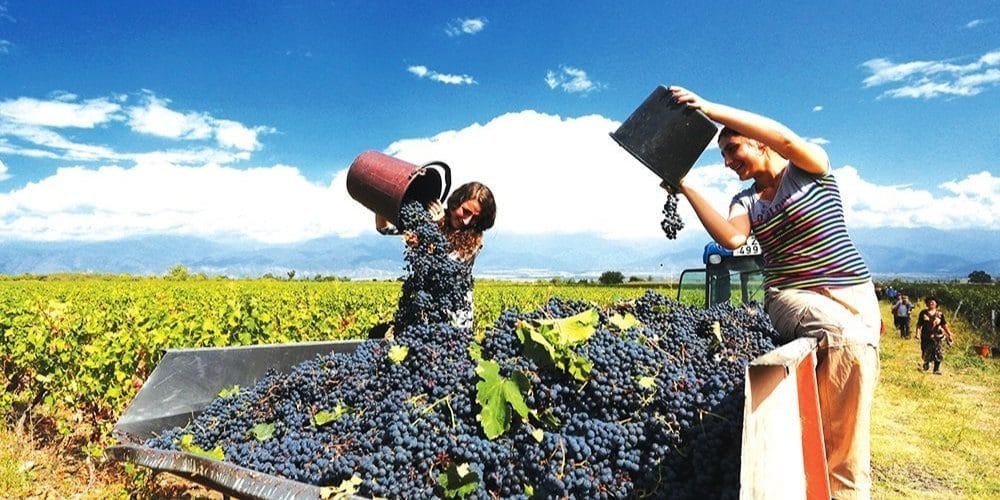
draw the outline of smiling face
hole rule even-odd
[[[720,150],[726,166],[737,173],[741,181],[747,180],[765,171],[766,161],[766,155],[762,146],[759,142],[740,135],[720,136],[719,143]]]
[[[462,230],[470,227],[476,222],[476,218],[480,216],[481,208],[480,204],[477,200],[471,199],[463,202],[448,214],[448,222],[451,227],[456,230]]]

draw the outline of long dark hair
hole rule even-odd
[[[493,193],[486,185],[478,182],[469,182],[455,189],[447,200],[447,214],[440,222],[447,238],[462,259],[468,259],[478,251],[482,244],[482,238],[483,232],[491,228],[495,224],[496,210],[496,205]],[[460,230],[451,229],[448,223],[451,213],[463,203],[470,200],[476,200],[480,206],[480,213],[475,217],[471,226]]]

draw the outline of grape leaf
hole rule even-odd
[[[408,347],[401,345],[393,345],[389,350],[388,354],[389,358],[392,363],[397,364],[401,363],[407,357],[408,353]]]
[[[181,450],[188,453],[199,456],[220,461],[224,461],[225,459],[224,452],[220,446],[217,446],[210,451],[206,451],[198,445],[194,443],[194,436],[190,434],[186,434],[181,437],[177,443]]]
[[[322,487],[320,490],[320,498],[323,500],[346,500],[354,497],[357,492],[362,480],[359,476],[354,476],[343,481],[337,487]]]
[[[348,408],[339,404],[338,404],[332,412],[324,410],[317,412],[313,417],[313,424],[318,427],[339,419],[348,412]]]
[[[480,361],[475,370],[481,379],[477,384],[477,401],[482,408],[479,417],[480,423],[487,437],[492,440],[501,435],[509,429],[511,418],[511,408],[523,418],[527,417],[529,410],[524,400],[523,396],[530,388],[528,380],[523,374],[516,372],[509,379],[499,375],[499,365],[493,361]]]
[[[476,471],[471,469],[467,463],[457,465],[453,463],[442,473],[438,477],[438,483],[444,491],[444,498],[463,498],[471,494],[478,488],[480,481],[479,475]]]
[[[273,437],[275,428],[274,424],[261,423],[256,425],[252,427],[250,431],[254,436],[257,441],[265,441]]]
[[[596,309],[590,309],[573,316],[551,320],[542,320],[520,321],[516,326],[516,332],[522,344],[524,354],[539,364],[550,364],[569,374],[579,381],[588,381],[592,365],[590,361],[572,351],[569,347],[587,341],[596,330],[596,326],[599,320],[599,315]]]
[[[228,388],[224,388],[218,393],[218,397],[223,398],[227,398],[238,394],[240,390],[240,385],[234,385]]]
[[[541,442],[543,440],[544,436],[544,431],[541,429],[537,428],[532,431],[531,430],[531,435],[537,442]]]
[[[609,322],[622,332],[626,331],[631,328],[642,325],[640,321],[635,316],[630,313],[626,313],[625,315],[615,314],[609,317]]]

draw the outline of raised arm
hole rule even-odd
[[[672,86],[668,88],[676,101],[691,108],[700,110],[714,121],[736,130],[741,134],[749,138],[754,139],[766,145],[801,169],[814,174],[825,174],[829,169],[829,161],[826,153],[820,146],[807,142],[787,127],[772,119],[747,111],[709,101],[682,87]]]
[[[750,224],[749,215],[745,212],[737,211],[735,206],[731,207],[729,218],[723,216],[696,190],[685,183],[683,179],[679,183],[678,193],[683,195],[687,198],[699,219],[712,238],[721,245],[729,249],[737,249],[745,243],[750,233]]]

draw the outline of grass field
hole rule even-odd
[[[970,350],[979,338],[968,326],[957,320],[951,322],[957,339],[944,358],[943,375],[936,376],[920,369],[919,341],[900,339],[891,328],[884,335],[881,349],[882,369],[873,416],[873,457],[876,498],[1000,498],[1000,400],[1000,360],[981,358]],[[163,473],[153,478],[148,473],[90,457],[80,450],[85,441],[29,422],[14,422],[0,429],[0,491],[5,498],[125,498],[132,497],[219,498],[222,496]],[[477,297],[484,301],[518,292],[532,294],[531,303],[550,294],[564,296],[559,286],[534,287],[488,283],[477,289]],[[590,290],[575,289],[570,295],[623,298],[642,294],[639,290],[603,290],[596,286]],[[883,305],[883,316],[890,319],[887,305]]]

